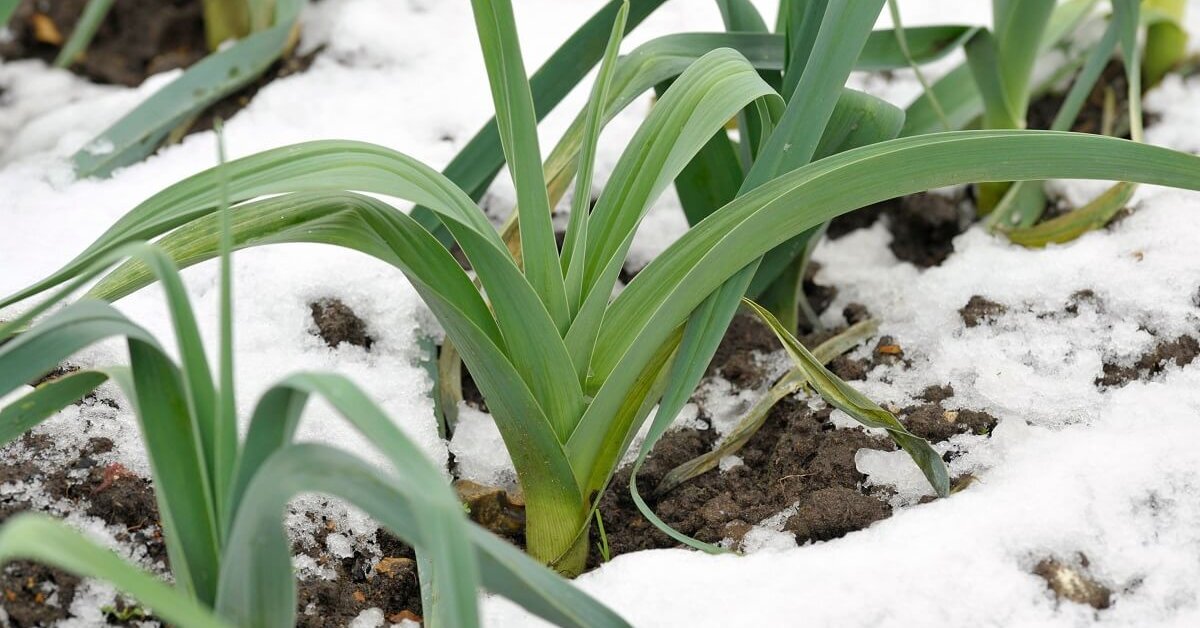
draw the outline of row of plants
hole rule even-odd
[[[525,68],[510,0],[471,0],[496,116],[441,173],[390,148],[360,142],[322,141],[283,147],[225,163],[178,182],[135,207],[61,270],[0,302],[1,309],[59,289],[0,330],[0,395],[10,393],[91,344],[116,336],[129,344],[130,366],[82,370],[43,384],[0,412],[0,437],[9,442],[110,379],[134,402],[149,456],[175,583],[170,587],[43,516],[19,515],[0,529],[0,558],[30,558],[111,581],[168,621],[185,625],[294,625],[296,593],[281,514],[297,492],[323,492],[355,504],[417,549],[426,619],[434,625],[477,625],[476,591],[481,585],[562,626],[625,625],[619,617],[560,578],[583,571],[595,510],[639,430],[650,419],[649,435],[638,449],[630,491],[646,518],[681,542],[711,552],[725,551],[679,534],[657,518],[637,491],[636,472],[698,385],[735,313],[743,306],[772,327],[796,365],[769,394],[777,400],[805,385],[867,427],[881,428],[914,459],[939,497],[949,495],[949,478],[940,454],[887,411],[842,381],[793,336],[802,315],[819,326],[800,289],[807,261],[830,219],[873,203],[938,187],[979,182],[977,197],[988,227],[1016,242],[1037,245],[1070,239],[1107,222],[1140,182],[1200,190],[1200,158],[1141,143],[1141,68],[1164,68],[1178,60],[1178,12],[1146,10],[1138,0],[1111,0],[1111,13],[1100,15],[1098,0],[995,0],[993,26],[899,27],[899,5],[890,4],[897,29],[873,30],[886,0],[784,0],[773,30],[748,0],[716,0],[728,32],[670,34],[618,56],[622,37],[665,0],[612,1],[575,33],[530,79]],[[447,332],[439,361],[441,420],[452,431],[462,363],[477,383],[512,458],[527,507],[526,555],[469,522],[439,471],[352,383],[331,375],[301,374],[288,378],[260,398],[244,438],[238,437],[234,395],[229,257],[234,250],[291,242],[324,243],[368,254],[402,269]],[[321,395],[387,455],[394,468],[387,473],[332,447],[291,442],[306,399]],[[691,229],[615,295],[614,290],[641,218],[671,184],[676,187]],[[1065,132],[1117,50],[1129,76],[1130,140]],[[177,269],[217,258],[222,262],[221,352],[214,378]],[[598,138],[607,121],[652,88],[658,98],[591,206]],[[178,365],[151,335],[109,304],[155,282],[163,285],[178,339]],[[852,71],[911,68],[928,88],[906,111],[846,86]],[[1125,181],[1089,205],[1039,225],[1046,201],[1039,182],[1053,177]],[[599,69],[586,106],[543,163],[536,123],[596,64]],[[512,177],[518,203],[509,224],[497,231],[476,202],[504,166]],[[1051,131],[1023,130],[1029,99],[1072,75],[1072,85]],[[179,121],[179,109],[149,107],[160,93],[122,121],[143,146],[148,121]],[[918,67],[962,46],[968,61],[930,84]],[[1049,49],[1071,50],[1052,80],[1035,85],[1033,64]],[[550,216],[573,184],[569,221],[560,248]],[[1074,35],[1096,20],[1105,21],[1100,40],[1080,51]],[[369,194],[401,198],[419,205],[409,214]],[[453,246],[465,253],[474,277],[450,253]],[[760,407],[741,433],[766,417]],[[60,307],[89,284],[85,297]]]

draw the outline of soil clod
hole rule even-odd
[[[321,299],[310,304],[312,317],[317,329],[317,335],[323,339],[329,347],[336,348],[343,342],[369,350],[374,343],[374,339],[368,334],[367,325],[351,308],[338,299]]]
[[[891,507],[875,498],[846,487],[832,487],[816,491],[802,499],[796,514],[789,518],[785,524],[784,529],[793,533],[798,542],[832,540],[866,527],[891,515]]]
[[[1072,564],[1052,558],[1044,559],[1035,566],[1033,573],[1046,581],[1048,587],[1058,599],[1091,606],[1098,610],[1107,609],[1112,603],[1112,591],[1092,578],[1088,573],[1088,559],[1080,553],[1077,564]]]
[[[525,515],[523,502],[509,495],[507,491],[498,487],[482,485],[468,480],[461,479],[453,483],[460,499],[468,507],[470,519],[497,535],[516,540],[523,537],[525,526]]]
[[[960,316],[967,328],[971,328],[994,322],[996,318],[1007,312],[1007,307],[999,303],[990,300],[980,295],[973,295],[965,306],[959,309]]]
[[[1200,342],[1196,337],[1184,335],[1171,340],[1161,342],[1131,364],[1104,363],[1103,368],[1103,375],[1095,380],[1096,385],[1102,387],[1119,387],[1136,380],[1146,380],[1156,376],[1172,365],[1183,367],[1192,363],[1200,354]]]

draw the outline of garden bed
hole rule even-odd
[[[644,519],[628,495],[629,467],[618,473],[600,506],[606,538],[593,531],[588,571],[577,583],[637,625],[968,625],[981,623],[1139,626],[1199,622],[1200,468],[1193,451],[1200,434],[1200,197],[1147,185],[1136,193],[1128,216],[1071,244],[1036,250],[1011,245],[973,225],[970,190],[958,187],[888,201],[838,219],[817,251],[804,288],[829,331],[802,330],[807,347],[868,316],[879,320],[879,332],[829,366],[932,443],[949,466],[955,494],[937,501],[919,471],[879,430],[866,430],[813,395],[785,398],[736,457],[664,494],[653,492],[667,470],[711,449],[790,363],[771,331],[746,315],[736,318],[699,390],[638,475],[638,486],[661,518],[686,534],[749,554],[742,558],[685,551]],[[480,397],[468,387],[457,431],[450,441],[438,437],[427,365],[442,330],[399,270],[364,256],[318,245],[289,245],[238,253],[234,263],[239,396],[247,404],[281,376],[299,370],[333,370],[354,378],[451,478],[502,488],[500,528],[521,517],[515,475]],[[233,157],[297,141],[334,137],[375,141],[442,167],[491,111],[477,55],[441,55],[448,46],[475,50],[469,12],[450,3],[324,0],[305,13],[303,38],[309,51],[303,74],[281,71],[227,108],[225,138]],[[23,148],[0,147],[0,294],[12,293],[61,265],[131,207],[172,181],[216,162],[213,133],[199,132],[106,180],[72,181],[62,159],[146,94],[145,88],[97,87],[88,79],[141,84],[83,68],[84,77],[45,77],[40,61],[0,61],[0,138]],[[109,386],[0,452],[0,519],[29,508],[61,515],[156,574],[169,571],[148,469],[129,402]],[[378,626],[420,619],[422,611],[413,551],[354,510],[316,496],[295,500],[287,517],[298,569],[300,626]],[[0,604],[13,626],[131,624],[145,619],[106,585],[20,561],[0,572]],[[1147,98],[1150,142],[1200,153],[1200,79],[1172,75]],[[517,2],[527,63],[535,68],[561,38],[544,24],[579,23],[597,3]],[[687,227],[673,192],[652,209],[622,277],[630,278]],[[302,435],[384,460],[325,405],[307,410]],[[669,4],[639,29],[630,44],[670,31],[718,29],[719,14]],[[205,264],[184,272],[206,342],[216,341],[217,268]],[[645,98],[615,119],[600,146],[597,179],[602,182],[650,104]],[[119,309],[165,339],[172,336],[156,289],[119,301]],[[855,76],[856,84],[904,105],[919,92],[911,72]],[[909,22],[986,21],[986,2],[917,10]],[[1095,182],[1055,182],[1050,187],[1053,204],[1078,207],[1105,187]],[[483,608],[489,626],[525,626],[531,618],[495,596]],[[126,348],[112,341],[78,355],[67,368],[122,361]],[[577,92],[546,121],[547,133],[556,138],[584,101]],[[515,192],[504,174],[483,201],[486,208],[511,207]],[[38,97],[51,85],[64,91],[51,98]]]

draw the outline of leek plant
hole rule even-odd
[[[431,626],[478,626],[477,593],[480,586],[511,599],[549,621],[568,626],[627,626],[619,617],[507,543],[468,521],[453,491],[421,451],[361,390],[339,375],[299,373],[276,384],[258,401],[244,439],[237,438],[233,375],[229,211],[221,211],[218,248],[222,259],[219,375],[215,382],[177,266],[161,249],[147,244],[130,244],[117,248],[48,300],[0,328],[0,394],[10,393],[85,347],[114,336],[127,341],[130,365],[80,370],[43,384],[0,411],[0,442],[8,442],[112,379],[133,402],[149,457],[163,531],[175,585],[170,586],[51,518],[32,514],[19,515],[0,527],[0,561],[32,558],[81,575],[107,580],[171,623],[186,626],[295,626],[296,596],[289,541],[281,519],[288,502],[299,493],[316,492],[333,496],[359,507],[416,548],[425,614]],[[153,336],[106,303],[88,299],[73,303],[26,330],[30,322],[125,256],[136,260],[163,284],[182,362],[176,364]],[[387,456],[396,473],[389,473],[331,446],[292,442],[305,405],[312,396],[322,397]]]
[[[618,5],[577,141],[541,164],[536,124],[539,111],[526,75],[509,0],[472,0],[496,110],[496,133],[517,192],[517,251],[515,255],[464,189],[450,178],[394,150],[359,142],[321,141],[280,148],[232,161],[227,166],[233,248],[292,242],[317,242],[352,248],[401,268],[441,323],[488,403],[514,464],[526,500],[528,553],[568,575],[583,569],[593,511],[638,430],[658,405],[638,465],[694,388],[765,255],[839,215],[881,200],[942,186],[981,181],[1062,178],[1124,179],[1200,190],[1200,157],[1101,136],[1010,130],[952,132],[870,142],[817,159],[823,143],[841,144],[829,131],[844,98],[844,81],[863,53],[884,0],[828,3],[806,27],[811,39],[794,38],[787,53],[800,76],[782,77],[786,101],[745,55],[726,46],[658,60],[641,69],[673,80],[633,137],[591,211],[576,198],[561,251],[551,229],[550,194],[577,175],[589,180],[597,137],[608,114],[607,99],[625,93],[617,73],[617,51],[632,7]],[[732,119],[740,115],[757,117],[762,133],[750,137],[754,163],[732,196],[714,196],[714,209],[614,296],[614,287],[638,224],[653,202]],[[182,267],[211,259],[219,253],[220,170],[209,170],[170,186],[133,209],[72,262],[40,282],[0,302],[1,308],[62,284],[128,241],[153,239]],[[881,427],[912,456],[939,495],[948,494],[947,472],[937,451],[798,351],[813,389],[864,424]],[[92,288],[91,297],[112,301],[154,282],[155,275],[141,262],[123,265]],[[417,211],[412,216],[362,192],[408,199],[428,209],[470,261],[477,276],[472,280]],[[903,122],[883,107],[895,128]]]
[[[1081,24],[1098,2],[1078,0],[1058,6],[1038,0],[993,0],[993,31],[979,31],[966,45],[968,66],[983,104],[980,127],[992,129],[1025,127],[1029,102],[1035,90],[1032,78],[1034,65],[1047,40],[1046,33],[1067,31],[1054,22]],[[1033,246],[1069,240],[1089,230],[1106,224],[1131,197],[1135,188],[1127,183],[1120,183],[1090,203],[1056,220],[1054,224],[1034,226],[1044,213],[1047,200],[1040,182],[1019,183],[989,182],[976,186],[976,202],[980,214],[986,216],[985,223],[991,230],[1005,233],[1015,242]],[[1080,68],[1066,97],[1051,126],[1052,130],[1069,130],[1074,123],[1084,103],[1119,44],[1122,52],[1129,89],[1130,133],[1134,141],[1141,141],[1141,63],[1137,40],[1140,1],[1134,0],[1111,0],[1112,16],[1100,40],[1083,54],[1076,54]],[[1080,17],[1066,21],[1075,11]]]

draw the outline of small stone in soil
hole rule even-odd
[[[525,513],[523,504],[517,499],[512,498],[507,491],[497,487],[482,485],[463,478],[453,483],[460,499],[469,509],[469,515],[472,520],[492,532],[504,537],[516,539],[523,535],[525,527]]]
[[[978,295],[973,295],[965,306],[959,309],[959,314],[967,328],[973,328],[985,323],[990,323],[1008,310],[1005,306]]]
[[[375,340],[368,334],[366,324],[353,310],[338,299],[321,299],[310,304],[311,314],[317,329],[317,335],[323,339],[329,347],[336,348],[343,342],[370,350]]]
[[[1087,574],[1088,560],[1081,553],[1079,565],[1071,565],[1052,558],[1042,560],[1035,567],[1033,573],[1046,581],[1048,587],[1058,599],[1091,606],[1099,611],[1111,606],[1112,591],[1092,578]]]

